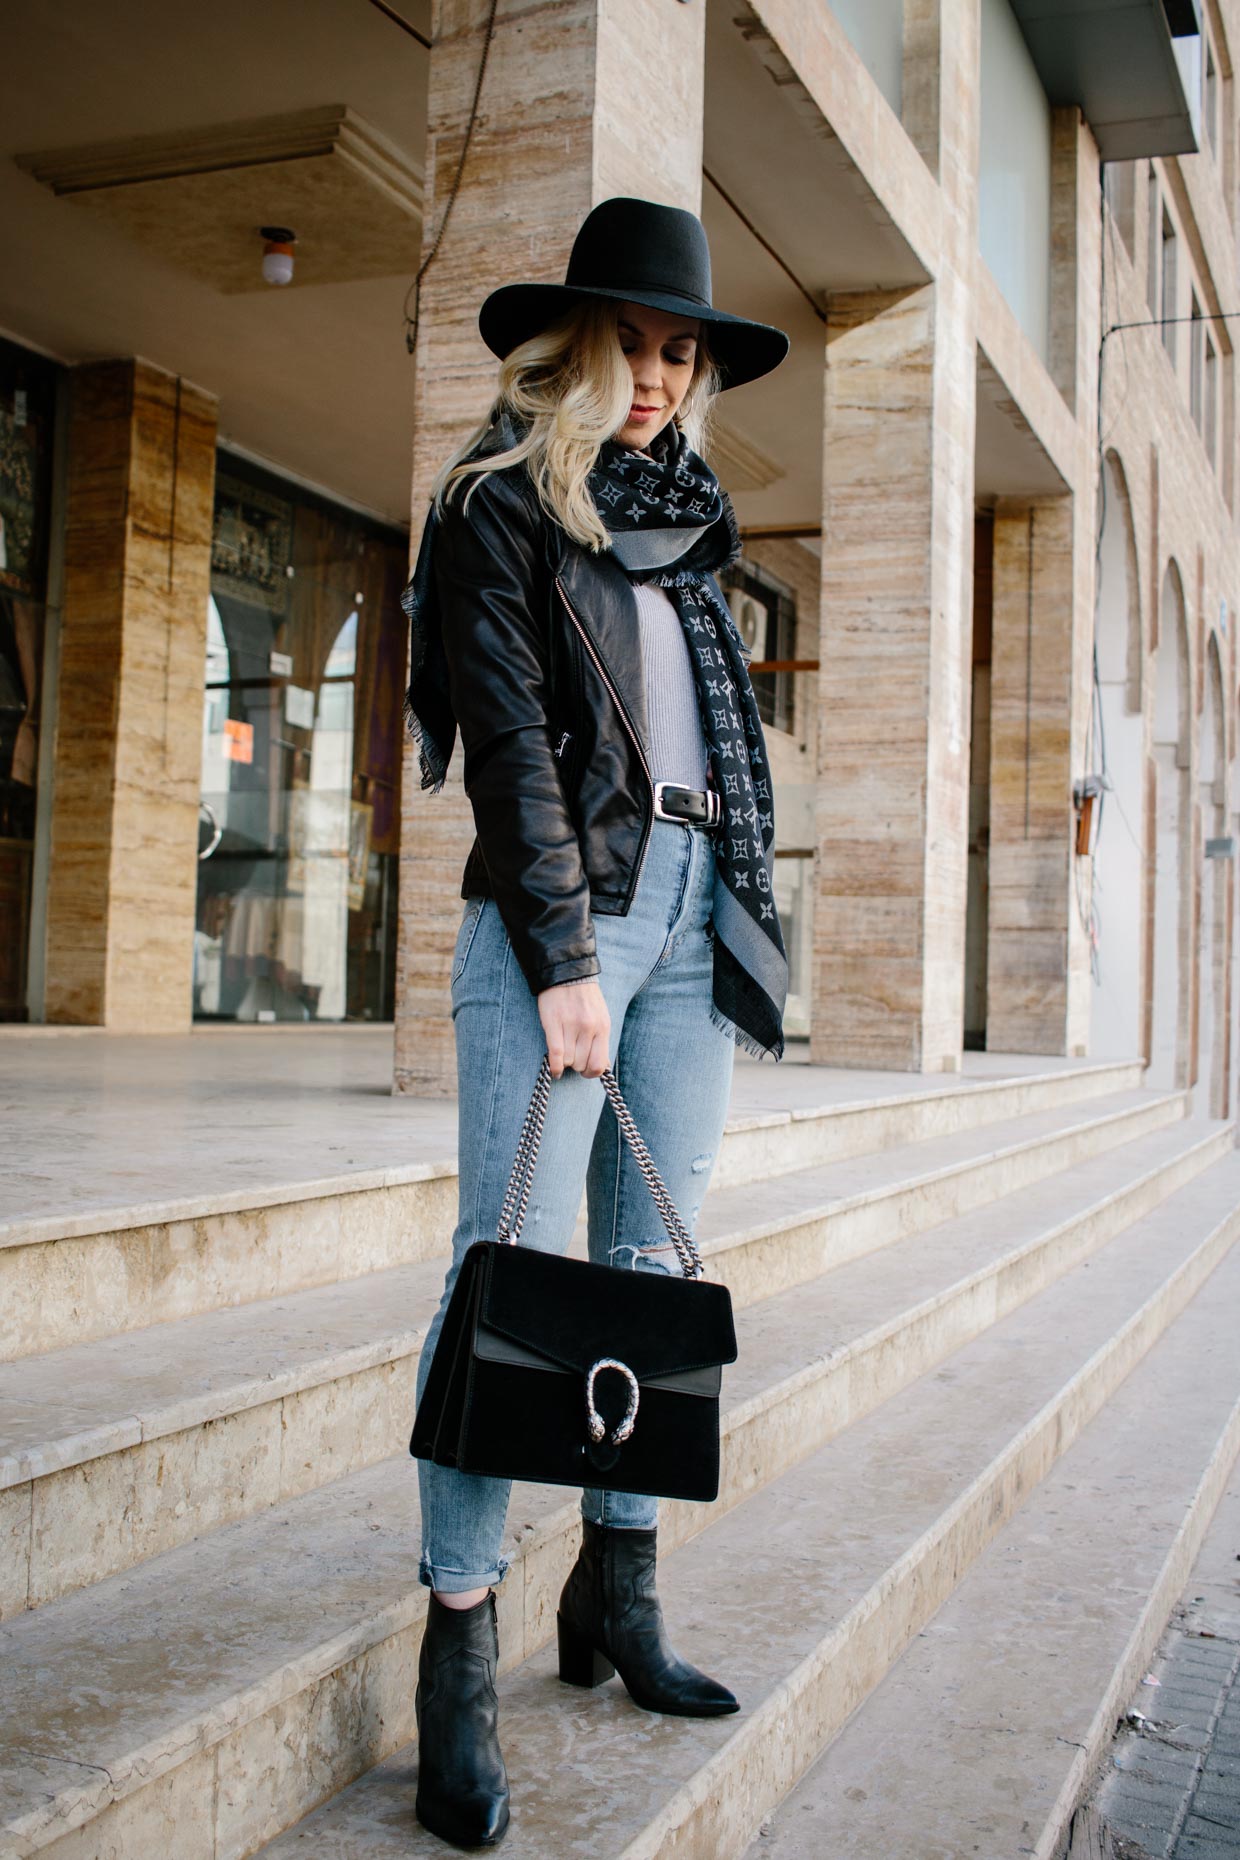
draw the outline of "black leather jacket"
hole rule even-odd
[[[532,992],[599,973],[591,913],[625,915],[632,903],[654,818],[637,604],[628,577],[610,552],[593,553],[575,542],[544,512],[523,464],[464,481],[440,516],[429,518],[415,575],[404,597],[413,632],[407,719],[422,751],[423,787],[441,785],[457,725],[464,749],[464,781],[478,832],[464,869],[461,897],[493,896]],[[740,552],[735,520],[725,497],[725,515],[693,550],[694,564],[731,561]],[[475,484],[466,512],[461,507],[468,485]]]

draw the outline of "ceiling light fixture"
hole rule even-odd
[[[293,278],[296,235],[291,229],[277,226],[264,226],[259,229],[259,235],[264,241],[262,261],[262,275],[267,284],[280,286],[289,284]]]

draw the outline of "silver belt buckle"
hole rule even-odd
[[[717,791],[712,788],[702,791],[687,789],[681,784],[664,781],[654,783],[655,813],[657,817],[687,826],[713,828],[720,824],[722,817],[722,801]],[[707,811],[705,821],[686,819],[683,815],[666,812],[663,802],[663,791],[669,788],[675,788],[682,793],[704,795]]]

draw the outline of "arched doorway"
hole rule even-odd
[[[1197,1084],[1195,1103],[1196,1111],[1218,1118],[1225,1114],[1226,1098],[1224,1064],[1225,1047],[1224,944],[1226,925],[1226,889],[1232,867],[1211,852],[1226,832],[1226,766],[1222,669],[1217,639],[1212,633],[1207,650],[1204,711],[1200,741],[1198,792],[1203,843],[1202,890],[1198,945],[1200,987]]]
[[[1094,764],[1107,780],[1093,862],[1093,987],[1091,993],[1090,1055],[1101,1058],[1132,1058],[1142,1051],[1142,897],[1145,839],[1145,776],[1140,686],[1141,633],[1135,541],[1126,482],[1116,454],[1109,453],[1104,464],[1102,492],[1104,506],[1094,651],[1097,692]]]
[[[1187,1047],[1181,940],[1184,859],[1182,855],[1187,803],[1189,667],[1185,602],[1181,574],[1172,560],[1163,575],[1159,605],[1159,641],[1154,670],[1153,756],[1155,779],[1155,870],[1153,940],[1153,1009],[1148,1083],[1167,1090],[1186,1082]]]

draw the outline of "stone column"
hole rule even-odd
[[[1068,914],[1072,907],[1073,816],[1070,748],[1073,616],[1073,499],[1065,498],[1030,504],[1000,502],[995,513],[991,737],[987,1029],[987,1050],[1062,1055],[1067,1049],[1068,977]]]
[[[816,1063],[920,1071],[955,1069],[961,1052],[968,801],[968,702],[971,636],[973,345],[968,307],[961,292],[933,284],[901,297],[837,296],[830,302],[826,400],[816,899],[811,1054]]]
[[[1077,419],[1073,491],[1060,499],[1001,502],[996,513],[992,698],[987,1050],[1081,1056],[1087,1052],[1091,986],[1088,919],[1092,873],[1090,860],[1075,853],[1074,780],[1097,771],[1099,752],[1090,735],[1095,578],[1097,355],[1101,223],[1098,204],[1098,155],[1089,128],[1075,108],[1056,111],[1052,147],[1052,228],[1050,373]]]
[[[614,194],[632,194],[699,211],[705,6],[673,0],[530,0],[500,9],[469,155],[443,243],[423,283],[415,364],[412,547],[417,552],[431,482],[442,463],[484,414],[495,393],[496,363],[477,334],[477,308],[494,285],[521,279],[562,280],[574,234],[592,205]],[[451,958],[460,911],[460,876],[472,835],[470,811],[461,786],[459,748],[443,792],[434,798],[420,791],[415,755],[405,748],[394,1086],[397,1091],[443,1096],[456,1090],[448,988]],[[482,47],[488,0],[440,0],[430,64],[424,250],[438,229],[458,162]]]
[[[54,767],[47,925],[46,1010],[48,1021],[102,1025],[119,1032],[174,1032],[190,1028],[192,944],[196,905],[197,835],[217,405],[206,393],[142,361],[123,360],[81,366],[73,374],[57,733]]]
[[[834,295],[829,306],[826,362],[815,933],[811,1058],[819,1063],[928,1072],[959,1069],[962,1041],[968,818],[976,351],[972,290],[977,213],[979,13],[974,0],[929,11],[914,6],[905,26],[921,25],[925,83],[916,100],[917,143],[939,177],[942,218],[939,260],[933,282],[903,293]]]

